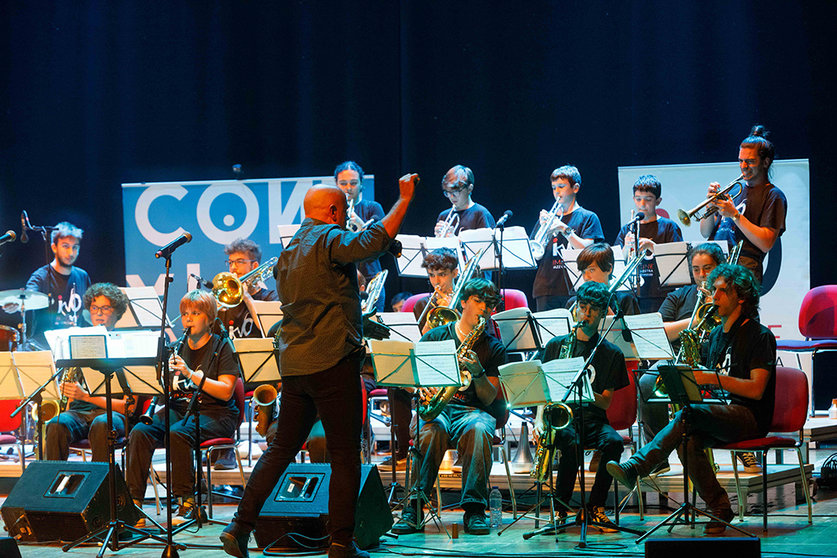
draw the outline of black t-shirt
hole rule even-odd
[[[591,386],[594,392],[600,394],[607,390],[616,390],[629,385],[624,356],[620,349],[607,340],[603,340],[591,362],[588,373],[592,375]],[[537,356],[542,363],[557,359],[560,354],[562,346],[567,342],[570,335],[552,338]],[[589,341],[576,340],[572,357],[588,358],[599,339],[598,332]],[[606,410],[591,403],[584,403],[584,410],[585,416],[593,415],[602,421],[607,422]],[[574,408],[578,405],[569,400],[568,404]]]
[[[774,185],[768,184],[761,187],[755,187],[745,186],[734,200],[736,208],[751,222],[761,227],[766,227],[779,230],[780,237],[785,230],[785,220],[787,212],[787,201],[783,192]],[[741,259],[749,258],[755,261],[760,269],[765,256],[763,252],[751,242],[735,224],[731,218],[722,218],[713,232],[709,235],[709,240],[727,240],[732,247],[739,241],[743,241],[741,253]]]
[[[68,404],[67,409],[84,414],[100,409],[104,412],[106,409],[99,407],[91,402],[78,400],[74,400]],[[124,369],[121,368],[115,371],[115,377],[119,385],[123,391],[128,387],[125,376]],[[90,386],[86,384],[80,368],[76,368],[77,374],[76,381],[90,393],[90,390],[98,388],[100,386]],[[104,382],[104,376],[102,375],[100,384]],[[114,396],[115,399],[119,399],[119,396]],[[115,384],[111,384],[115,389]],[[104,390],[101,395],[104,396]]]
[[[496,224],[494,219],[490,212],[483,206],[475,202],[473,205],[463,210],[457,210],[456,212],[459,216],[459,225],[454,230],[454,234],[457,235],[463,230],[470,230],[482,228],[493,228]],[[441,212],[437,218],[437,221],[444,221],[452,209],[452,207]]]
[[[34,271],[28,280],[25,288],[47,294],[50,298],[48,307],[34,312],[33,326],[30,330],[30,336],[37,336],[41,339],[44,331],[68,327],[72,325],[82,325],[80,318],[83,307],[83,296],[87,289],[91,285],[91,281],[86,271],[77,267],[72,267],[69,275],[63,275],[59,273],[50,265],[46,265]]]
[[[568,245],[568,240],[561,234],[556,232],[551,234],[547,240],[545,253],[539,262],[533,286],[533,297],[552,296],[567,296],[573,292],[571,280],[565,266],[562,253],[562,249]],[[604,237],[599,219],[595,213],[581,207],[577,207],[574,211],[562,217],[561,221],[574,230],[576,235],[583,239],[591,239],[595,242],[604,242]],[[536,223],[534,231],[540,223]]]
[[[264,336],[260,329],[257,321],[250,313],[245,303],[242,301],[239,305],[232,308],[219,308],[218,316],[225,329],[229,328],[231,321],[233,328],[233,334],[235,338],[263,337]],[[263,301],[278,301],[278,296],[276,292],[265,288],[261,288],[255,293],[251,295],[254,300]]]
[[[202,347],[194,351],[189,348],[188,343],[184,343],[181,353],[182,358],[193,371],[201,371],[209,379],[217,380],[221,375],[232,375],[240,378],[240,370],[229,341],[212,333],[209,341]],[[226,416],[236,418],[239,412],[234,396],[227,401],[220,400],[202,391],[199,397],[201,413],[209,416],[218,417]],[[192,392],[179,393],[173,393],[172,406],[179,414],[185,414]]]
[[[376,222],[382,220],[385,214],[381,204],[374,201],[360,200],[355,203],[354,210],[356,214],[364,223],[372,219]],[[368,281],[383,269],[378,258],[359,262],[357,264],[358,269]]]
[[[486,375],[490,377],[499,377],[498,367],[506,362],[506,352],[501,342],[484,331],[472,347],[485,371]],[[487,406],[482,403],[477,396],[475,387],[472,382],[467,389],[456,393],[448,404],[462,405],[477,408],[490,413],[496,418],[502,411],[497,399],[491,404]],[[461,343],[455,331],[455,321],[432,329],[422,336],[421,341],[437,341],[453,339],[458,349]]]
[[[769,373],[769,379],[761,399],[755,400],[730,394],[730,402],[745,406],[753,412],[761,433],[766,434],[769,430],[772,419],[775,399],[776,349],[775,337],[769,329],[753,319],[739,318],[728,333],[724,333],[722,324],[713,329],[703,350],[704,361],[708,369],[718,369],[719,373],[748,380],[752,369],[766,369]]]
[[[655,221],[648,223],[639,223],[639,237],[648,238],[658,244],[663,243],[678,242],[683,240],[681,231],[676,222],[664,217],[658,217]],[[655,257],[643,259],[639,266],[639,273],[642,280],[639,291],[640,297],[662,297],[673,290],[669,287],[662,287],[660,278]],[[629,233],[630,223],[622,226],[616,238],[615,245],[624,246],[624,238]]]

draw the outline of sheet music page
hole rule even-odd
[[[383,386],[415,386],[416,383],[411,362],[411,353],[415,345],[411,342],[394,340],[381,340],[369,339],[369,346],[371,351],[376,383]]]
[[[607,340],[615,345],[620,349],[627,360],[636,360],[640,357],[638,357],[633,343],[626,341],[623,333],[626,329],[626,326],[621,319],[616,321],[615,325],[611,329],[610,325],[614,320],[614,315],[609,315],[602,320],[599,327],[600,334],[610,329],[606,337]]]
[[[572,387],[572,382],[585,361],[583,357],[577,357],[566,359],[555,359],[542,364],[548,391],[547,395],[553,402],[562,400],[567,393]],[[584,384],[582,401],[590,402],[594,400],[592,389],[590,385],[589,380],[585,379]],[[569,401],[574,400],[571,394]]]
[[[279,230],[281,242],[283,249],[287,247],[288,244],[298,230],[301,224],[281,224],[277,225],[278,230]]]
[[[115,358],[150,357],[155,357],[157,353],[159,338],[159,333],[151,330],[141,330],[139,331],[132,331],[110,332],[108,339],[108,353],[110,357]]]
[[[543,404],[548,401],[545,391],[545,384],[541,370],[542,361],[536,360],[507,363],[498,367],[501,382],[505,389],[508,403],[510,407],[524,407]]]
[[[155,326],[159,327],[162,314],[162,306],[161,299],[153,287],[119,287],[128,298],[132,309],[136,316],[137,322],[133,323],[133,316],[131,312],[126,312],[120,320],[116,324],[115,328],[128,327],[151,327]]]
[[[640,359],[652,360],[669,359],[673,358],[671,346],[664,329],[662,317],[658,311],[654,313],[624,316],[625,324],[631,329],[634,346]]]
[[[4,357],[8,355],[9,369],[16,369],[20,382],[19,384],[23,392],[19,397],[27,396],[32,393],[48,379],[57,373],[51,351],[37,351],[25,352],[16,352],[2,353]],[[43,399],[60,399],[57,381],[52,381],[42,392]],[[12,372],[11,379],[17,379]]]
[[[453,236],[455,237],[444,237],[440,238],[434,237],[428,237],[424,239],[426,249],[429,251],[440,248],[448,248],[453,250],[457,254],[458,264],[458,269],[461,273],[466,265],[461,247],[460,238]],[[426,277],[426,269],[424,275]]]
[[[498,327],[500,334],[500,338],[507,351],[523,351],[534,350],[538,348],[538,344],[535,338],[532,327],[530,327],[528,317],[532,313],[527,307],[520,307],[496,313],[492,317]]]
[[[422,387],[441,387],[454,385],[461,386],[458,361],[456,354],[456,346],[453,339],[438,341],[423,341],[415,344],[416,368],[416,374]]]
[[[376,314],[377,320],[391,329],[390,336],[391,340],[409,341],[415,343],[419,341],[421,337],[421,332],[413,312],[383,312]]]
[[[561,308],[538,312],[532,314],[537,322],[538,332],[542,342],[545,346],[552,338],[569,334],[572,316],[569,310]]]
[[[91,327],[73,327],[62,329],[44,331],[44,334],[53,356],[54,360],[70,359],[69,338],[72,335],[108,335],[107,329],[103,326],[93,326]]]

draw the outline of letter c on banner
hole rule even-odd
[[[154,187],[152,186],[145,189],[139,197],[135,209],[135,221],[138,229],[142,236],[151,243],[158,246],[163,246],[174,240],[186,231],[181,226],[169,233],[163,233],[156,230],[151,224],[149,218],[149,210],[152,203],[159,197],[168,196],[175,198],[179,201],[186,195],[187,191],[183,186],[163,187]],[[170,214],[175,215],[174,210]]]
[[[218,184],[208,187],[202,194],[197,205],[197,218],[200,228],[209,239],[219,244],[227,244],[238,238],[248,238],[256,228],[259,220],[259,207],[255,194],[246,186],[242,184]],[[244,221],[238,228],[228,231],[221,230],[212,223],[210,212],[210,207],[217,196],[227,193],[232,194],[240,198],[245,203],[246,213]],[[227,215],[225,219],[232,217]]]

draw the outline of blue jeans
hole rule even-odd
[[[422,423],[418,446],[420,457],[414,461],[413,472],[416,487],[426,496],[433,486],[442,460],[447,449],[456,447],[462,462],[462,472],[461,505],[469,511],[478,509],[484,510],[488,503],[488,478],[492,464],[491,447],[496,425],[495,419],[489,414],[476,408],[453,404],[448,404],[434,420]],[[414,421],[413,434],[417,426]]]
[[[718,483],[714,469],[703,449],[760,436],[755,417],[750,409],[736,404],[725,405],[697,404],[689,407],[686,421],[683,421],[684,409],[675,414],[674,419],[655,436],[653,440],[638,451],[629,461],[633,465],[640,476],[645,476],[657,465],[667,459],[671,452],[677,449],[681,462],[688,461],[689,476],[700,496],[711,510],[729,510],[730,504],[727,493]],[[685,452],[681,444],[685,430],[688,429],[688,448]]]
[[[68,410],[61,413],[47,423],[45,437],[45,460],[67,460],[69,456],[69,445],[88,438],[91,448],[93,461],[102,462],[108,462],[107,435],[107,417],[104,409],[97,409],[84,413],[72,410]],[[125,417],[121,414],[113,411],[112,420],[117,439],[125,436]]]

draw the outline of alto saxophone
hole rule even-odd
[[[572,409],[563,402],[555,402],[545,405],[542,413],[543,427],[542,432],[537,440],[532,470],[530,475],[536,482],[543,483],[547,482],[551,475],[551,469],[555,448],[555,438],[557,431],[567,427],[572,423],[573,417]],[[572,358],[576,343],[576,330],[579,325],[577,322],[572,329],[568,337],[563,343],[559,352],[558,359]]]
[[[465,391],[471,383],[470,373],[462,362],[467,352],[471,350],[476,341],[486,328],[486,319],[481,316],[480,320],[462,342],[457,350],[457,356],[459,363],[460,382],[463,386],[448,386],[438,390],[435,395],[431,395],[427,389],[423,388],[419,390],[419,400],[418,414],[423,421],[431,421],[438,416],[457,391]]]
[[[79,367],[69,367],[64,370],[61,378],[60,383],[75,383],[79,381],[81,375]],[[68,397],[62,393],[59,405],[59,412],[63,412],[66,410],[68,403]]]

